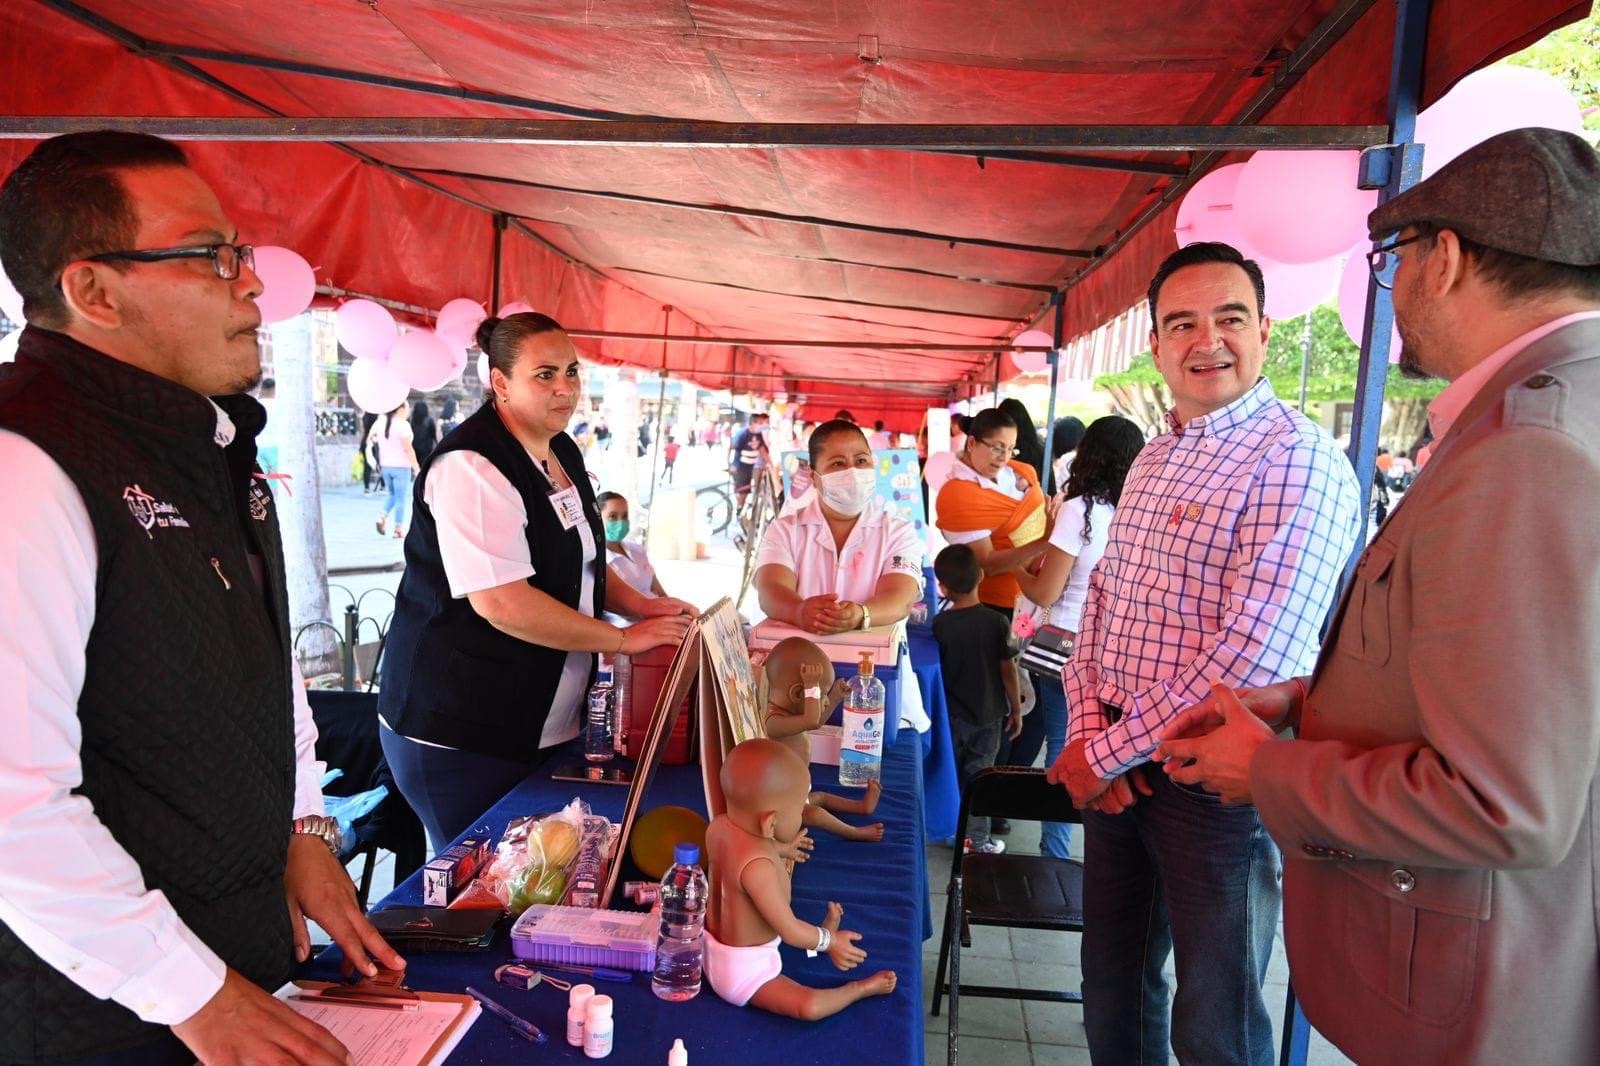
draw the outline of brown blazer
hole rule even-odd
[[[1600,752],[1600,319],[1565,326],[1521,352],[1471,402],[1364,555],[1323,648],[1295,740],[1264,745],[1251,765],[1251,787],[1263,821],[1285,852],[1285,932],[1293,982],[1312,1025],[1359,1063],[1600,1064],[1600,852],[1596,776]]]

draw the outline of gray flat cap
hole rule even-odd
[[[1545,128],[1525,128],[1499,134],[1467,150],[1425,180],[1369,213],[1368,225],[1374,240],[1419,222],[1430,222],[1491,248],[1554,263],[1578,266],[1600,265],[1600,155],[1576,134]]]

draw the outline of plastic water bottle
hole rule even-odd
[[[703,936],[705,910],[708,894],[708,882],[700,864],[700,848],[692,843],[679,843],[675,850],[675,862],[662,879],[660,893],[660,928],[652,986],[655,996],[665,1000],[679,1002],[694,998],[700,992],[702,981]]]
[[[843,711],[839,771],[841,786],[865,788],[870,782],[880,779],[882,753],[885,692],[884,684],[875,677],[872,653],[863,651],[857,675],[848,682]]]
[[[587,709],[585,730],[585,759],[593,763],[609,761],[614,757],[611,728],[613,699],[612,666],[609,657],[603,656],[599,660],[595,681],[587,695]]]
[[[618,654],[614,663],[610,734],[613,750],[618,754],[625,754],[626,740],[630,722],[632,679],[631,657]]]

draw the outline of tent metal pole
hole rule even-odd
[[[1381,125],[1229,125],[798,123],[734,123],[672,120],[615,121],[437,117],[285,116],[32,116],[0,115],[0,139],[37,139],[65,133],[110,129],[147,133],[173,140],[282,142],[534,144],[565,147],[622,146],[670,149],[680,148],[913,149],[940,151],[1079,149],[1112,152],[1212,152],[1344,148],[1363,148],[1384,143],[1388,128]]]
[[[493,216],[492,268],[490,305],[487,310],[492,316],[502,304],[502,275],[504,234],[509,224],[509,216],[503,213],[498,213]]]
[[[662,343],[660,378],[658,394],[658,405],[655,415],[653,437],[654,450],[651,465],[651,478],[649,486],[649,502],[652,506],[658,482],[658,469],[663,447],[661,434],[664,417],[664,403],[667,378],[667,343]],[[668,334],[672,309],[671,305],[663,305],[663,334]],[[646,539],[648,536],[648,519],[645,528]]]
[[[1378,203],[1386,202],[1421,179],[1422,148],[1413,141],[1423,82],[1431,0],[1396,0],[1396,19],[1388,109],[1387,150],[1369,153],[1363,158],[1362,179],[1376,178],[1369,166],[1385,172]],[[1381,426],[1393,313],[1390,291],[1369,281],[1365,313],[1365,337],[1362,348],[1349,455],[1357,479],[1360,498],[1360,535],[1345,567],[1344,584],[1348,586],[1367,541],[1367,527],[1378,437]],[[1308,1058],[1310,1025],[1295,997],[1292,974],[1286,997],[1280,1061],[1285,1066],[1305,1066]]]
[[[786,338],[757,338],[679,335],[655,333],[597,330],[574,328],[565,331],[569,336],[589,339],[661,342],[674,344],[734,345],[748,347],[842,349],[870,351],[947,352],[971,352],[1024,351],[1049,352],[1049,348],[1042,345],[1019,345],[1002,341],[959,343],[875,342],[867,341],[829,341]]]
[[[1044,434],[1043,461],[1043,479],[1046,486],[1050,484],[1053,455],[1053,428],[1055,424],[1059,366],[1064,327],[1064,295],[1058,292],[1052,295],[1052,304],[1054,308],[1053,333],[1054,348],[1047,354],[1047,368],[1050,378]],[[1055,489],[1059,492],[1064,486],[1057,485]]]
[[[1381,184],[1380,205],[1421,180],[1422,146],[1412,143],[1421,94],[1431,0],[1397,0],[1395,45],[1389,103],[1388,149],[1366,153],[1363,159],[1363,177],[1371,179],[1368,186]],[[1394,316],[1391,291],[1369,280],[1365,314],[1365,336],[1357,382],[1349,455],[1357,477],[1361,502],[1361,536],[1346,568],[1345,577],[1348,582],[1366,542],[1367,524],[1380,428]]]

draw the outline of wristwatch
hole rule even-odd
[[[857,605],[861,610],[862,614],[862,619],[860,624],[857,628],[863,631],[871,628],[871,616],[865,602],[858,602]]]
[[[294,819],[291,830],[291,835],[308,835],[317,837],[325,843],[334,857],[338,858],[341,852],[342,832],[336,819],[326,816],[307,816]]]

